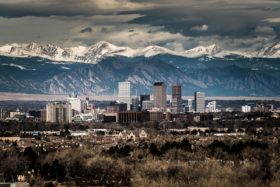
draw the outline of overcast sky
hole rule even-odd
[[[279,41],[280,35],[280,0],[0,0],[0,44],[11,43],[26,43],[30,42],[49,43],[65,46],[94,44],[99,41],[104,40],[117,45],[134,47],[132,48],[142,47],[153,44],[169,48],[178,51],[185,50],[200,45],[217,44],[226,49],[257,50],[263,47]]]

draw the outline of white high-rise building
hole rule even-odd
[[[127,110],[130,110],[131,98],[131,86],[130,82],[119,82],[118,85],[118,99],[120,103],[126,103],[127,105]]]
[[[67,102],[51,102],[46,105],[46,120],[47,122],[66,123],[71,123],[72,121],[72,110],[71,103]]]
[[[201,92],[195,92],[195,112],[200,113],[204,113],[205,111],[205,93]]]
[[[217,109],[216,106],[216,101],[212,101],[208,103],[206,107],[206,112],[210,112],[211,113],[215,112],[219,112],[221,111]]]
[[[5,113],[4,109],[0,108],[0,120],[4,120],[5,117]]]
[[[245,105],[241,107],[241,111],[245,113],[250,112],[251,112],[251,106]]]
[[[187,106],[187,110],[188,112],[192,111],[192,99],[188,99],[187,101],[187,105],[186,108]]]
[[[72,109],[78,112],[79,113],[81,113],[83,108],[83,104],[81,99],[76,97],[68,97],[67,100],[70,104],[71,102],[72,108]]]

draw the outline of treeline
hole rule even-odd
[[[221,141],[216,140],[205,145],[195,145],[187,139],[177,139],[173,138],[166,140],[159,139],[153,142],[143,141],[137,144],[130,142],[124,143],[109,147],[86,147],[56,152],[46,152],[40,149],[35,149],[28,146],[22,153],[18,148],[16,144],[12,145],[9,149],[0,151],[0,173],[2,173],[5,181],[16,181],[17,175],[25,175],[30,183],[35,186],[57,185],[61,183],[65,185],[90,186],[187,186],[279,186],[280,169],[280,148],[279,144],[269,145],[261,141],[252,141],[254,140],[232,142],[228,140]]]

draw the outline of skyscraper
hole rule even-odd
[[[154,107],[158,108],[162,110],[166,110],[166,102],[167,98],[166,91],[166,87],[164,83],[162,82],[155,82],[153,86],[153,91],[154,103]]]
[[[124,103],[128,104],[127,105],[127,110],[130,110],[131,96],[131,86],[130,82],[119,82],[118,85],[118,98],[119,102]]]
[[[195,96],[194,94],[195,100],[195,111],[199,113],[204,113],[205,111],[205,93],[201,92],[195,92]]]
[[[66,123],[71,123],[72,121],[72,108],[71,103],[67,102],[51,102],[46,105],[46,120],[47,122]]]
[[[188,112],[192,111],[192,99],[188,99],[187,102],[187,110]]]
[[[139,97],[138,96],[134,96],[133,98],[132,96],[132,100],[131,111],[138,112],[139,110],[139,104],[140,106]]]
[[[144,94],[142,95],[140,95],[140,110],[142,110],[143,105],[143,101],[150,101],[150,95]]]
[[[174,110],[175,113],[177,113],[181,111],[182,99],[181,85],[175,84],[173,84],[172,87],[172,106]]]
[[[5,113],[4,109],[0,108],[0,120],[4,120],[5,117]]]
[[[68,102],[71,103],[72,109],[79,113],[81,113],[83,108],[82,101],[81,99],[76,96],[72,96],[70,95],[67,99]]]
[[[181,85],[177,84],[173,84],[172,87],[172,99],[176,98],[180,100],[182,99],[182,96]]]

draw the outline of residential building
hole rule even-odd
[[[148,134],[143,130],[141,130],[139,134],[139,138],[141,139],[145,139],[148,138]]]

